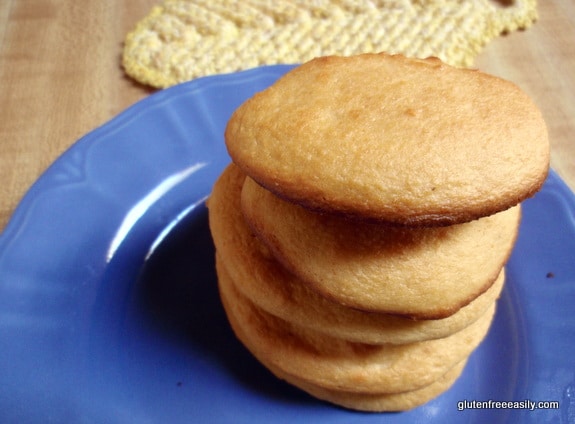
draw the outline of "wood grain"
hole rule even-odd
[[[160,0],[102,0],[87,2],[76,2],[69,0],[1,0],[0,8],[0,229],[4,227],[24,193],[49,165],[80,137],[104,123],[130,105],[150,94],[153,90],[135,83],[124,75],[120,65],[120,57],[125,34]],[[552,145],[552,165],[571,187],[575,187],[575,96],[575,5],[572,0],[539,1],[540,20],[531,29],[500,38],[488,45],[476,62],[479,68],[514,81],[532,96],[543,111],[549,126]]]
[[[512,81],[518,85],[532,97],[543,113],[548,127],[551,146],[551,164],[553,168],[571,188],[575,190],[575,2],[571,0],[559,1],[547,1],[539,1],[539,21],[530,29],[499,38],[485,49],[475,62],[478,68]]]
[[[0,227],[4,225],[23,194],[52,162],[80,137],[108,120],[134,102],[149,95],[150,89],[138,85],[124,75],[119,63],[123,40],[126,34],[155,4],[154,0],[130,1],[100,0],[92,2],[79,2],[60,0],[12,0],[6,3],[1,1],[0,89],[0,144],[2,148],[0,156]]]

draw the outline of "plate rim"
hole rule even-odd
[[[241,80],[249,80],[264,72],[278,78],[296,65],[269,65],[269,66],[257,68],[232,74],[217,75],[203,78],[178,85],[155,93],[131,106],[107,122],[91,131],[74,143],[53,162],[27,191],[13,213],[5,228],[0,235],[0,273],[2,257],[5,251],[18,236],[22,226],[26,224],[26,215],[31,212],[31,208],[35,201],[37,196],[43,193],[45,182],[60,165],[64,164],[74,156],[77,151],[87,148],[94,139],[105,137],[108,132],[112,132],[118,126],[128,125],[131,120],[136,119],[143,110],[156,106],[172,99],[174,95],[183,96],[206,85],[219,85],[224,80],[239,78]],[[550,187],[558,192],[562,200],[571,213],[572,217],[575,216],[575,196],[571,190],[555,171],[551,169],[546,183],[548,188]]]

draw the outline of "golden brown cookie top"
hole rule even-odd
[[[216,251],[216,267],[221,281],[226,273],[239,290],[255,304],[276,316],[301,326],[305,326],[333,337],[361,343],[376,344],[402,344],[445,337],[470,325],[498,298],[504,285],[505,273],[501,271],[497,281],[484,293],[452,315],[442,319],[418,320],[386,314],[369,313],[331,301],[283,267],[254,235],[244,218],[241,209],[240,198],[245,176],[231,163],[223,172],[216,182],[208,203],[209,209],[209,223]],[[464,288],[453,288],[452,281],[446,281],[446,291],[466,291],[473,281],[464,280]],[[429,296],[424,295],[419,299],[419,310],[431,310]],[[450,300],[442,296],[437,309],[449,310]],[[431,272],[438,266],[434,262],[421,267]],[[317,249],[324,249],[319,236]],[[380,298],[386,295],[385,290],[374,296]],[[273,213],[272,209],[262,206],[264,212]],[[438,282],[443,282],[443,276],[435,274]],[[491,252],[477,252],[477,256],[487,254]],[[407,291],[411,288],[409,283],[403,286]],[[341,269],[336,262],[333,267]],[[446,230],[439,228],[426,230]],[[355,244],[357,238],[350,243]],[[388,266],[384,271],[390,271]]]
[[[338,216],[315,213],[289,202],[283,201],[255,183],[247,177],[242,188],[241,209],[247,223],[255,235],[282,265],[311,288],[332,301],[363,311],[392,314],[418,319],[439,319],[451,316],[478,297],[493,285],[510,255],[517,236],[521,213],[520,206],[470,222],[451,226],[414,228],[399,227],[347,220]]]
[[[349,57],[322,57],[306,63],[288,73],[267,89],[255,95],[236,110],[226,128],[226,145],[233,160],[248,175],[275,194],[312,209],[404,225],[443,225],[464,222],[507,209],[535,193],[545,180],[549,165],[549,148],[546,127],[540,112],[527,95],[512,83],[478,71],[451,67],[436,59],[408,59],[400,55],[365,54]]]

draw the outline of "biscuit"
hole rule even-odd
[[[474,323],[462,330],[445,338],[401,345],[374,345],[349,342],[294,325],[262,310],[246,298],[231,284],[222,284],[226,274],[218,274],[220,297],[229,321],[236,336],[257,359],[301,380],[331,390],[350,392],[397,393],[418,389],[433,383],[457,364],[466,359],[485,337],[491,324],[495,309],[495,303]]]
[[[549,169],[549,144],[546,126],[541,114],[530,98],[514,84],[479,71],[452,67],[435,58],[415,59],[381,53],[347,57],[331,56],[314,59],[290,71],[271,86],[246,101],[234,112],[225,130],[226,146],[233,161],[249,176],[275,194],[311,209],[353,217],[411,226],[439,226],[465,222],[506,210],[532,195],[542,186]]]
[[[436,319],[450,316],[487,290],[497,278],[509,256],[515,242],[520,219],[520,206],[471,222],[443,227],[408,228],[353,221],[332,214],[320,214],[281,199],[257,184],[250,178],[245,178],[241,196],[241,207],[247,222],[260,240],[266,245],[281,264],[324,296],[342,304],[362,310],[406,316],[421,319]]]
[[[437,380],[430,384],[421,388],[406,392],[386,394],[374,393],[365,393],[349,392],[327,389],[323,387],[309,383],[298,378],[287,374],[269,364],[265,364],[275,376],[284,380],[317,398],[337,405],[345,408],[368,412],[382,412],[403,411],[415,408],[433,399],[449,389],[459,377],[465,367],[467,360],[464,360],[458,364]]]
[[[485,294],[456,314],[442,320],[413,320],[391,315],[368,313],[344,307],[325,299],[313,292],[309,292],[296,280],[286,281],[289,286],[286,291],[281,284],[276,284],[277,280],[268,280],[259,285],[244,281],[237,283],[232,277],[226,265],[230,262],[225,262],[216,254],[216,267],[222,286],[231,285],[258,307],[271,314],[302,327],[336,338],[355,343],[370,344],[406,344],[443,338],[462,330],[480,318],[495,301],[503,286],[505,272],[502,272],[495,285]],[[262,287],[262,293],[257,291],[258,287]],[[305,294],[310,294],[311,298],[306,298]]]
[[[476,320],[498,297],[504,284],[504,272],[502,271],[496,283],[485,293],[451,316],[438,320],[414,320],[386,314],[366,313],[329,300],[314,291],[291,273],[287,271],[268,253],[266,248],[253,235],[244,220],[240,210],[240,195],[245,175],[231,163],[217,180],[208,202],[210,227],[217,252],[216,257],[217,266],[225,269],[238,290],[261,308],[281,318],[332,336],[356,342],[379,344],[386,343],[402,344],[444,337],[462,329]]]

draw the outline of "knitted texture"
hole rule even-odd
[[[268,64],[301,63],[318,56],[333,55],[350,55],[368,52],[402,53],[407,56],[422,58],[435,56],[449,64],[461,67],[472,66],[475,57],[488,42],[501,34],[529,27],[537,18],[536,0],[314,0],[166,0],[155,8],[126,36],[123,57],[123,65],[128,75],[144,84],[162,88],[209,74],[227,73]]]

